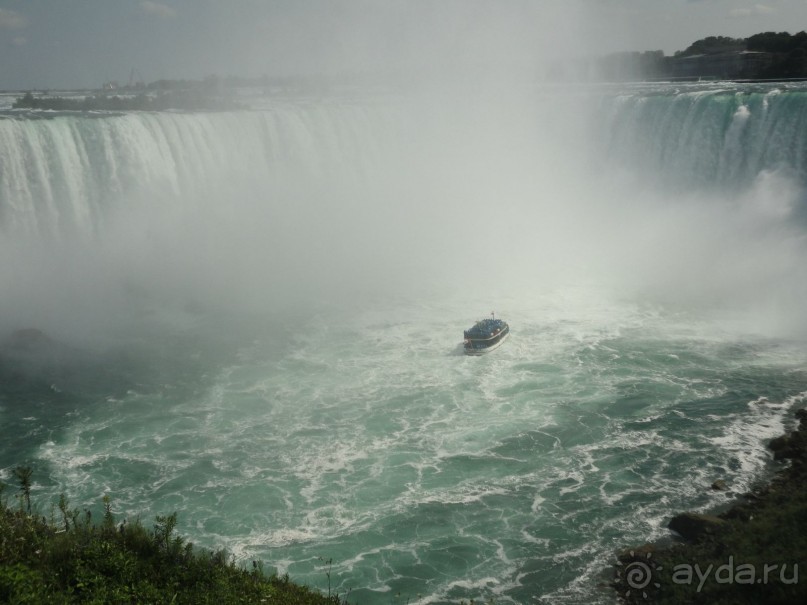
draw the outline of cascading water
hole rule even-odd
[[[364,169],[372,169],[373,137],[378,137],[382,124],[363,123],[373,119],[364,108],[344,105],[324,109],[282,105],[263,112],[204,114],[154,113],[102,116],[61,115],[45,118],[4,119],[0,130],[3,172],[0,194],[4,230],[58,234],[69,229],[91,234],[102,227],[103,219],[120,204],[138,202],[137,196],[156,195],[191,203],[213,183],[225,178],[235,183],[259,181],[266,183],[279,180],[285,171],[294,170],[294,178],[350,178]],[[353,139],[359,131],[366,137],[360,143]]]
[[[620,162],[630,162],[634,167],[657,176],[666,184],[675,184],[679,187],[711,187],[732,192],[744,190],[763,171],[786,170],[802,184],[807,180],[807,143],[801,135],[805,125],[804,109],[807,92],[776,87],[738,89],[729,85],[708,87],[689,85],[690,89],[665,88],[609,97],[604,102],[602,112],[608,116],[603,125],[611,151],[616,153]]]
[[[764,476],[769,460],[764,440],[783,432],[789,410],[806,399],[803,340],[805,140],[799,136],[807,95],[799,87],[657,86],[613,91],[557,91],[530,96],[371,98],[356,100],[268,100],[262,109],[231,113],[31,114],[7,111],[0,120],[0,329],[42,329],[43,338],[8,340],[0,352],[0,465],[6,482],[14,465],[32,463],[41,509],[64,491],[75,505],[96,508],[107,493],[118,516],[179,512],[180,531],[201,546],[226,547],[240,560],[256,559],[311,586],[345,593],[359,603],[434,602],[493,598],[499,603],[612,601],[599,576],[617,549],[666,535],[664,521],[674,512],[720,505]],[[461,355],[461,332],[492,309],[511,324],[512,336],[500,350],[478,359]],[[729,495],[707,489],[719,477],[732,486]]]

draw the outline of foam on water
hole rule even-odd
[[[597,578],[618,547],[663,536],[665,521],[673,511],[711,507],[747,490],[770,463],[764,441],[783,431],[786,412],[806,396],[793,388],[800,374],[780,370],[782,346],[732,337],[703,322],[695,331],[656,311],[597,298],[588,308],[579,304],[564,315],[565,292],[528,311],[510,300],[513,339],[493,355],[476,359],[452,354],[461,329],[462,301],[442,300],[438,306],[402,303],[390,314],[320,315],[299,325],[287,349],[280,353],[261,336],[241,346],[226,365],[205,369],[216,377],[186,400],[168,396],[180,386],[167,383],[152,393],[132,393],[96,409],[39,449],[37,456],[51,468],[53,496],[68,485],[74,501],[96,506],[101,493],[111,493],[116,514],[179,511],[181,530],[198,544],[227,547],[240,560],[261,559],[301,581],[324,588],[324,560],[329,560],[332,587],[366,603],[383,602],[399,592],[413,602],[434,603],[473,597],[521,604],[538,596],[547,602],[597,601]],[[732,487],[729,494],[711,492],[708,485],[722,477]]]
[[[241,561],[259,558],[296,581],[351,594],[358,603],[388,603],[392,594],[420,604],[493,598],[499,603],[612,601],[595,587],[617,549],[664,536],[670,514],[724,504],[763,477],[771,461],[764,442],[783,430],[788,412],[805,399],[804,345],[789,339],[804,321],[803,210],[805,139],[798,136],[806,92],[709,84],[505,99],[490,106],[488,98],[269,101],[262,110],[208,114],[10,115],[0,118],[0,156],[6,177],[0,184],[0,243],[4,256],[26,262],[0,264],[1,328],[35,325],[66,346],[39,359],[11,346],[0,350],[0,411],[7,439],[1,453],[5,468],[31,459],[37,470],[36,496],[54,501],[64,491],[75,506],[96,507],[107,493],[118,516],[179,513],[179,530],[199,545],[228,548]],[[512,326],[512,337],[493,354],[474,359],[461,354],[462,331],[492,308]],[[729,483],[728,494],[708,489],[718,477]]]

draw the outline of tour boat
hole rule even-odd
[[[509,325],[504,321],[500,319],[496,319],[492,312],[491,317],[478,321],[471,329],[464,331],[464,350],[467,355],[482,355],[498,348],[507,338],[510,332]]]

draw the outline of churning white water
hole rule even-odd
[[[807,394],[803,337],[805,140],[800,134],[807,94],[797,87],[659,86],[648,88],[349,98],[265,100],[260,109],[223,113],[48,114],[5,111],[0,119],[0,329],[37,328],[50,339],[8,340],[0,355],[0,467],[33,464],[42,511],[64,491],[75,505],[96,507],[107,493],[118,516],[179,513],[180,531],[200,546],[225,547],[240,561],[256,560],[311,586],[339,591],[359,603],[434,602],[494,598],[501,603],[611,601],[600,576],[616,549],[665,535],[664,523],[673,511],[709,508],[749,488],[770,465],[764,442],[783,431],[789,411]],[[498,351],[478,359],[461,355],[461,331],[492,310],[511,324],[512,336]],[[717,477],[730,483],[728,496],[707,489]]]

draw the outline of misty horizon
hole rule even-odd
[[[667,56],[708,35],[745,38],[763,31],[788,31],[807,16],[807,6],[782,0],[774,0],[764,5],[728,1],[647,3],[637,8],[625,0],[604,4],[584,0],[533,3],[520,0],[497,2],[487,0],[428,2],[342,0],[301,4],[282,2],[269,4],[244,0],[226,10],[214,3],[201,5],[184,0],[144,1],[118,6],[94,0],[77,7],[47,0],[35,0],[22,4],[7,1],[0,5],[0,43],[5,43],[4,62],[0,69],[0,90],[95,88],[108,81],[127,82],[134,69],[147,81],[176,78],[201,79],[210,74],[233,75],[246,78],[375,73],[444,76],[463,70],[470,74],[504,69],[514,74],[542,73],[561,58],[601,56],[619,52],[663,50]]]

